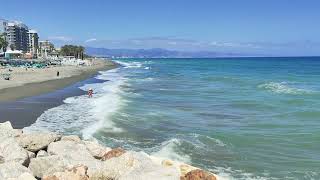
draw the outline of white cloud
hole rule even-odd
[[[73,39],[71,37],[63,36],[51,36],[47,38],[50,40],[54,40],[61,41],[65,42],[70,41]]]
[[[177,42],[173,41],[168,42],[169,45],[177,45]]]
[[[85,43],[94,42],[92,41],[97,41],[97,39],[96,38],[93,38],[86,40]]]

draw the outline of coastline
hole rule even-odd
[[[19,83],[7,85],[10,87],[0,86],[0,102],[8,102],[13,101],[24,98],[34,96],[51,92],[73,84],[80,81],[87,79],[95,75],[102,70],[109,70],[117,67],[117,64],[111,61],[103,60],[95,60],[99,62],[98,64],[88,68],[76,69],[78,72],[62,77],[58,79],[48,78],[39,79],[35,82],[27,83]]]

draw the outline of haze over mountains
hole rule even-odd
[[[204,58],[223,57],[248,56],[252,56],[252,55],[237,53],[227,53],[208,51],[194,51],[190,52],[184,51],[177,51],[158,48],[148,49],[114,49],[102,48],[86,47],[86,54],[94,56],[102,57],[127,58]]]

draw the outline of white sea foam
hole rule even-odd
[[[221,167],[217,167],[213,169],[209,169],[209,171],[214,172],[219,176],[219,179],[226,180],[278,180],[278,178],[271,177],[267,174],[264,176],[255,176],[255,175],[251,173],[247,173],[243,171],[239,170],[236,170],[229,167],[230,168]]]
[[[290,84],[286,82],[271,82],[263,84],[262,84],[257,87],[260,88],[268,90],[275,93],[286,94],[291,94],[295,95],[304,94],[308,94],[314,92],[311,90],[298,88],[290,86]]]
[[[123,66],[125,67],[123,68],[141,68],[143,64],[142,62],[130,62],[118,61],[114,61],[117,63]]]
[[[152,153],[152,155],[157,157],[166,158],[182,162],[189,163],[191,162],[191,157],[178,151],[179,147],[181,144],[181,140],[174,138],[172,139],[171,139],[162,143],[159,151]]]
[[[225,144],[220,140],[209,136],[205,136],[205,135],[202,137],[206,137],[204,138],[208,139],[213,142],[218,146],[221,146],[222,147],[227,145]],[[197,137],[201,136],[197,134]]]
[[[64,104],[46,111],[37,119],[35,123],[30,126],[25,128],[26,131],[51,131],[63,133],[73,133],[77,132],[85,138],[89,138],[100,129],[106,131],[119,132],[124,131],[120,128],[116,127],[115,123],[111,121],[110,116],[127,102],[121,98],[121,85],[126,84],[126,79],[121,76],[117,69],[109,71],[103,72],[95,78],[109,81],[101,83],[91,84],[87,84],[79,88],[86,91],[90,88],[94,89],[94,94],[93,98],[89,98],[85,95],[73,97],[70,97],[64,100]]]

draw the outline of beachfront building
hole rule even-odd
[[[53,53],[55,50],[53,43],[49,42],[51,41],[46,40],[44,41],[39,41],[39,56],[44,57],[48,57],[48,54]]]
[[[8,21],[4,19],[0,19],[0,34],[1,34],[6,32],[6,28],[8,23]]]
[[[25,53],[26,52],[28,52],[28,27],[24,24],[20,22],[16,21],[12,21],[14,22],[8,22],[6,26],[6,37],[9,44],[9,46],[8,46],[12,51],[17,50],[19,50]]]
[[[39,37],[37,31],[33,30],[29,30],[28,33],[28,51],[31,55],[33,57],[37,57],[38,51]]]

